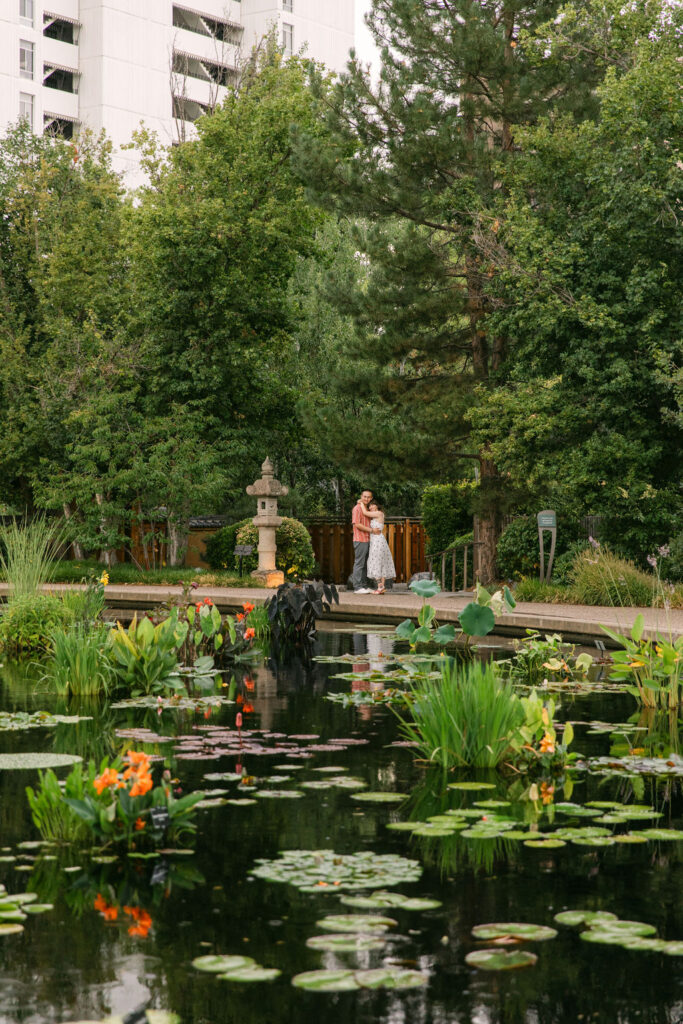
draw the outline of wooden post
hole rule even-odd
[[[464,552],[464,575],[463,590],[467,590],[467,567],[468,551],[468,547],[469,546],[465,545]]]
[[[453,548],[452,555],[452,584],[451,582],[452,591],[455,592],[456,588],[455,578],[456,574],[456,552]]]

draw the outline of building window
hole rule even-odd
[[[33,27],[34,23],[34,0],[20,0],[20,22],[24,25]]]
[[[79,122],[74,121],[68,118],[53,114],[46,113],[44,116],[44,134],[63,140],[72,140],[78,137],[78,126]]]
[[[282,0],[282,9],[286,12],[293,13],[293,0]]]
[[[282,22],[282,46],[285,57],[292,57],[294,50],[294,28],[292,24]]]
[[[34,97],[32,94],[20,93],[20,111],[19,109],[20,118],[26,120],[30,128],[33,129],[34,121]]]
[[[34,76],[34,43],[20,39],[20,77],[33,80]]]
[[[77,27],[71,22],[58,18],[49,16],[51,20],[46,23],[43,29],[43,36],[74,45],[76,42],[76,33]]]
[[[54,89],[74,94],[78,92],[77,84],[78,74],[65,68],[55,68],[48,64],[44,65],[43,84],[46,88]]]

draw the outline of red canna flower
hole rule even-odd
[[[255,681],[249,677],[245,677],[244,684],[245,688],[249,691],[253,691],[255,687]]]
[[[249,703],[245,703],[242,709],[244,713],[251,713],[255,710],[253,706]]]
[[[249,627],[245,632],[245,640],[249,640],[253,638],[255,635],[255,629],[251,627]]]
[[[236,618],[237,622],[242,622],[246,616],[242,613],[237,613]]]
[[[241,693],[236,696],[236,703],[241,704],[244,702],[244,697]]]
[[[138,817],[135,822],[135,831],[139,831],[143,830],[146,826],[146,822],[140,817]]]
[[[247,602],[244,602],[242,606],[245,613],[248,614],[254,610],[255,609],[255,605],[251,603]]]

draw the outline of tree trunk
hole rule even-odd
[[[103,563],[109,568],[116,564],[117,558],[115,548],[108,547],[100,550],[98,560]],[[115,522],[102,515],[100,529],[102,534],[106,536],[108,530]],[[99,507],[102,507],[104,500],[104,496],[98,493],[94,496]]]
[[[84,559],[84,551],[82,545],[77,540],[72,540],[71,543],[74,559],[80,561]],[[63,510],[64,516],[68,524],[72,519],[74,510],[71,504],[66,501],[63,505]]]
[[[477,560],[479,580],[485,586],[497,580],[497,545],[501,530],[501,518],[498,497],[499,476],[495,464],[489,459],[482,458],[480,466],[480,484],[483,500],[483,506],[476,522],[475,539],[481,543],[477,550],[478,556]]]
[[[183,564],[188,545],[189,531],[189,519],[184,519],[179,521],[169,518],[167,522],[168,534],[167,564],[172,567],[178,567]]]

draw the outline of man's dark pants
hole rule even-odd
[[[352,582],[354,591],[368,587],[368,579],[366,570],[369,547],[369,541],[361,542],[354,541],[354,548],[355,556],[352,577]]]

